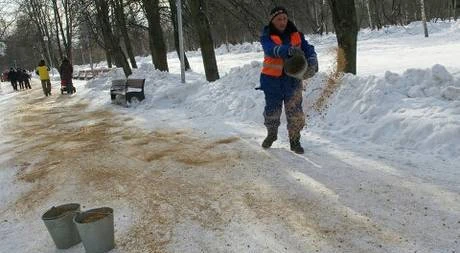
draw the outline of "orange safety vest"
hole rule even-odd
[[[271,76],[278,77],[282,76],[284,62],[283,58],[279,57],[273,57],[266,55],[265,54],[263,64],[262,73]],[[290,42],[291,46],[298,47],[302,46],[301,45],[301,37],[299,32],[295,32],[291,34],[290,38]],[[273,42],[278,45],[282,45],[282,41],[280,37],[277,35],[271,35],[270,37]]]

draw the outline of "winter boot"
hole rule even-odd
[[[266,149],[271,147],[273,143],[273,142],[277,140],[277,129],[267,129],[267,136],[264,140],[262,144],[262,147]]]
[[[298,154],[304,154],[304,150],[300,143],[300,134],[297,134],[293,136],[290,136],[290,150],[293,151]]]

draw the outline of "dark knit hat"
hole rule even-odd
[[[278,6],[274,8],[270,11],[270,15],[269,19],[270,23],[277,15],[281,14],[285,13],[284,14],[288,15],[286,8],[285,8],[281,6]]]

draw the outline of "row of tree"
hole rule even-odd
[[[16,10],[7,10],[15,15],[15,29],[5,29],[10,25],[4,19],[0,20],[0,39],[7,43],[6,57],[0,57],[1,65],[18,65],[29,68],[34,67],[38,58],[44,58],[56,66],[63,57],[67,57],[77,64],[106,60],[110,68],[113,64],[123,68],[126,75],[131,75],[131,68],[137,68],[135,55],[151,55],[154,67],[165,72],[169,69],[166,55],[168,51],[179,49],[176,0],[16,0]],[[207,80],[212,81],[219,78],[214,52],[216,46],[226,43],[252,42],[258,40],[261,28],[267,24],[270,9],[277,5],[283,5],[288,9],[290,17],[302,32],[320,34],[337,31],[338,44],[343,50],[349,66],[354,65],[352,56],[356,54],[356,34],[360,27],[379,29],[387,25],[405,25],[415,20],[421,20],[424,15],[431,20],[456,18],[459,13],[460,1],[454,0],[305,0],[301,1],[287,0],[271,1],[253,0],[182,0],[182,11],[184,23],[185,45],[186,50],[201,48]],[[355,73],[356,69],[352,67],[344,71]],[[190,68],[186,60],[186,69]]]

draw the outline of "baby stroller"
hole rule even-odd
[[[64,94],[65,91],[67,94],[71,94],[76,92],[76,88],[73,86],[71,82],[67,82],[66,80],[61,80],[61,94]]]

